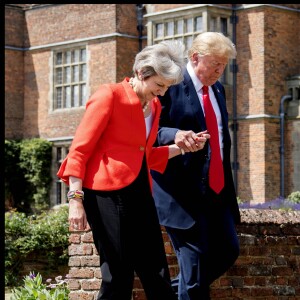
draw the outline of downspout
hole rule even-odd
[[[290,101],[292,100],[292,96],[290,95],[285,95],[281,97],[280,106],[280,111],[279,109],[280,117],[280,197],[283,198],[284,198],[284,151],[285,153],[284,144],[284,121],[285,117],[284,104],[285,101]]]
[[[233,120],[232,120],[233,142],[233,163],[232,167],[233,171],[233,178],[235,186],[236,192],[238,188],[238,179],[237,175],[238,165],[237,139],[237,132],[238,128],[237,117],[237,107],[236,109],[237,103],[236,104],[237,98],[237,77],[238,67],[236,63],[236,59],[233,59],[232,64],[232,68],[231,70],[233,74],[232,102],[233,107],[232,108]],[[232,14],[231,18],[232,28],[232,41],[235,46],[236,44],[236,25],[238,21],[238,17],[236,15],[236,5],[232,3]]]
[[[143,9],[144,5],[142,4],[136,4],[137,20],[137,29],[139,33],[139,38],[138,36],[139,42],[139,51],[143,50],[142,49],[142,40],[143,34],[142,34],[144,26],[143,25]]]

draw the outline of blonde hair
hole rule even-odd
[[[235,46],[229,38],[218,32],[205,32],[200,34],[194,39],[191,47],[188,51],[188,58],[191,60],[194,53],[198,53],[201,55],[214,55],[224,57],[228,59],[231,58],[235,58],[237,53]]]
[[[177,41],[161,41],[163,42],[146,47],[136,55],[135,60],[133,67],[133,71],[136,77],[139,71],[143,78],[148,78],[148,77],[157,75],[161,76],[167,80],[169,80],[174,84],[180,83],[183,79],[183,72],[185,65],[184,55],[184,51],[185,47],[181,42]]]

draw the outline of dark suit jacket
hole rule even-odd
[[[194,153],[187,153],[181,156],[177,156],[169,160],[165,173],[161,174],[155,171],[151,171],[153,179],[153,193],[161,225],[183,229],[191,227],[195,222],[199,211],[205,209],[210,200],[208,197],[208,177],[209,157],[208,144],[204,149]],[[171,86],[165,95],[160,98],[162,109],[157,140],[158,145],[172,144],[177,130],[192,130],[197,133],[206,129],[206,125],[204,116],[201,105],[192,81],[187,71],[185,71],[184,80],[178,85]],[[240,217],[232,175],[230,156],[231,140],[228,127],[228,113],[226,107],[226,100],[224,87],[217,81],[212,87],[219,105],[223,124],[223,141],[224,145],[223,154],[223,161],[225,177],[225,187],[217,201],[222,201],[222,204],[230,207],[233,213],[234,218],[237,223],[240,221]]]

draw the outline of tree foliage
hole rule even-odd
[[[34,138],[36,139],[14,140],[5,140],[5,198],[6,202],[10,208],[17,208],[18,211],[29,213],[33,212],[37,213],[49,208],[49,195],[51,179],[51,171],[52,143],[42,139]]]

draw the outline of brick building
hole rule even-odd
[[[85,102],[101,83],[121,81],[125,76],[130,76],[135,55],[143,46],[167,39],[180,39],[189,47],[194,36],[203,31],[220,31],[229,36],[237,46],[237,59],[230,62],[221,80],[226,89],[233,141],[232,158],[233,171],[238,195],[241,199],[262,202],[274,199],[281,195],[287,196],[294,191],[300,190],[300,33],[300,4],[118,4],[5,4],[5,139],[39,137],[53,142],[53,152],[51,200],[52,205],[65,202],[66,188],[55,175],[60,163],[65,156],[84,111]],[[291,101],[284,95],[291,95]]]

